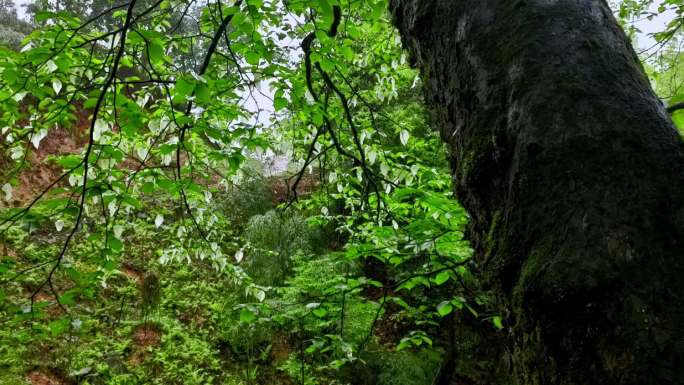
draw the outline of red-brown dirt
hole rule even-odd
[[[272,348],[270,354],[271,359],[275,362],[282,362],[286,361],[289,357],[290,353],[290,348],[288,338],[284,335],[277,335],[272,342]]]
[[[161,341],[161,332],[156,325],[140,325],[134,332],[133,336],[134,350],[129,360],[129,364],[136,366],[144,362],[148,352],[148,348],[158,346]]]
[[[53,373],[49,370],[34,370],[27,374],[26,378],[29,383],[33,385],[66,385],[68,382],[61,376],[56,373]]]
[[[140,326],[135,330],[133,337],[134,342],[137,347],[146,348],[152,346],[156,346],[160,343],[161,339],[161,332],[156,326],[150,325],[146,325]]]
[[[26,159],[27,165],[16,177],[18,183],[13,187],[12,198],[8,205],[15,207],[21,207],[28,203],[61,175],[62,167],[47,161],[47,156],[54,155],[75,154],[80,152],[87,142],[87,132],[89,124],[87,113],[83,112],[79,117],[78,121],[72,126],[68,128],[61,127],[50,129],[45,137],[40,142],[38,150],[30,143]],[[0,168],[7,172],[12,167],[9,159],[0,159]]]
[[[138,284],[142,282],[143,277],[143,273],[128,263],[124,263],[121,269],[121,272],[128,278]]]

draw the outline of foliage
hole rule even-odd
[[[279,286],[291,270],[291,257],[299,253],[309,254],[313,249],[312,245],[315,240],[314,232],[302,216],[294,212],[283,213],[272,210],[262,215],[252,216],[247,225],[245,232],[246,244],[242,251],[245,255],[243,264],[248,274],[261,284],[267,286]]]
[[[682,37],[684,22],[684,4],[678,1],[664,0],[625,0],[617,4],[618,15],[629,34],[639,42],[639,38],[643,39],[646,34],[639,29],[639,23],[646,21],[661,20],[665,22],[661,30],[649,31],[648,35],[655,43],[649,44],[639,51],[655,90],[668,107],[675,105],[675,109],[671,110],[673,121],[684,136],[684,113],[680,105],[684,100],[684,95],[681,71],[683,66],[681,58]]]
[[[273,194],[269,187],[267,180],[257,177],[249,177],[249,178],[234,186],[226,193],[220,195],[220,200],[217,205],[230,221],[234,225],[245,226],[240,220],[248,220],[257,215],[262,215],[273,208]]]
[[[10,0],[2,0],[0,3],[0,46],[3,45],[14,50],[18,50],[21,46],[21,42],[26,35],[31,32],[31,26],[26,22],[18,18],[17,11],[14,2]]]
[[[428,384],[433,383],[438,373],[441,362],[441,356],[440,352],[428,349],[412,352],[407,351],[397,352],[387,352],[382,350],[374,352],[374,362],[369,363],[370,371],[378,378],[368,383],[375,383],[379,385],[397,385]]]

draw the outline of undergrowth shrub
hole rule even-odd
[[[305,385],[317,385],[319,384],[311,366],[305,363],[302,363],[298,358],[294,357],[290,357],[286,362],[279,366],[279,370],[285,372],[295,383]]]
[[[216,198],[218,209],[222,211],[227,218],[236,226],[243,227],[254,215],[261,215],[272,209],[274,199],[273,192],[265,178],[259,176],[255,176],[247,179],[238,185],[234,185],[227,193],[220,194]]]
[[[382,357],[378,379],[378,385],[400,385],[429,384],[433,383],[436,376],[437,376],[441,360],[441,353],[434,350],[423,349],[425,350],[395,352],[391,353],[387,356]]]
[[[224,349],[228,349],[232,358],[244,361],[248,361],[265,360],[271,348],[271,343],[274,337],[274,331],[268,325],[257,323],[246,325],[239,322],[232,322],[230,326],[223,329],[219,339],[221,344]]]
[[[200,385],[214,382],[220,374],[221,366],[216,349],[201,335],[188,333],[176,320],[167,319],[164,324],[164,332],[161,338],[161,344],[158,349],[154,349],[148,361],[159,369],[154,371],[159,373],[153,384],[166,385]]]
[[[368,301],[357,295],[355,295],[348,299],[345,310],[345,320],[344,337],[357,345],[364,343],[372,328],[374,319],[377,313],[378,304]]]
[[[29,351],[29,340],[24,332],[18,335],[13,331],[2,328],[0,331],[0,384],[10,384],[13,379],[19,378],[24,374],[27,369],[27,363],[24,357]]]
[[[337,384],[337,378],[341,373],[338,369],[357,361],[356,353],[371,331],[374,319],[378,314],[378,304],[363,298],[357,277],[359,270],[355,264],[335,254],[320,255],[306,255],[296,254],[293,259],[293,273],[284,286],[277,289],[282,306],[276,313],[286,316],[283,325],[284,329],[297,330],[304,351],[292,351],[289,361],[280,366],[295,382],[331,384]],[[304,357],[304,369],[301,362],[302,353]],[[302,368],[305,373],[302,381]],[[342,380],[340,384],[349,383]]]
[[[302,253],[293,255],[292,259],[293,269],[293,275],[287,279],[286,287],[278,289],[282,297],[286,302],[295,302],[300,301],[302,295],[309,297],[323,296],[327,294],[327,290],[344,283],[344,276],[348,273],[353,274],[355,270],[353,265],[332,255],[314,256]]]
[[[352,379],[359,385],[404,385],[433,384],[440,367],[442,356],[440,351],[432,349],[409,350],[395,351],[374,343],[361,357],[365,364],[360,363],[349,367],[343,374],[344,377]]]
[[[333,254],[318,256],[296,254],[293,258],[293,274],[286,282],[286,286],[278,289],[280,295],[284,304],[301,303],[300,308],[291,310],[295,318],[302,318],[306,327],[315,329],[320,323],[317,317],[307,317],[312,311],[305,306],[308,302],[317,302],[324,298],[323,305],[330,314],[329,318],[337,325],[342,312],[341,304],[343,299],[342,291],[352,284],[353,278],[358,272],[358,268],[351,262],[339,258]],[[356,344],[363,342],[368,334],[372,323],[377,313],[378,304],[364,299],[357,290],[344,294],[344,328],[343,335],[345,339]]]
[[[244,264],[246,272],[259,284],[267,286],[280,286],[292,269],[292,256],[298,253],[307,254],[312,251],[312,245],[317,237],[317,230],[309,225],[304,217],[293,211],[279,212],[275,210],[271,210],[262,215],[253,216],[249,221],[244,234],[249,246],[246,250],[246,255]]]

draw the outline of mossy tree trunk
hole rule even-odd
[[[506,317],[498,368],[509,371],[513,382],[521,384],[684,384],[684,144],[652,89],[629,42],[604,0],[392,0],[391,8],[405,44],[422,72],[428,102],[433,106],[435,121],[450,149],[456,194],[471,216],[469,233],[484,284]]]

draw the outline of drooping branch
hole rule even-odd
[[[202,65],[198,68],[198,75],[201,76],[205,74],[208,68],[219,42],[227,28],[233,18],[234,14],[230,14],[225,17],[215,32],[212,38],[206,54],[205,55]],[[178,178],[180,181],[181,177],[181,149],[184,145],[184,140],[186,132],[190,127],[190,123],[185,123],[180,130],[179,141],[176,152],[176,158]],[[193,102],[191,99],[187,104],[185,111],[185,115],[189,115],[193,107]],[[234,6],[238,7],[242,4],[242,0],[237,0]],[[194,96],[194,89],[192,94]]]
[[[345,118],[350,127],[355,145],[359,153],[358,157],[350,153],[343,148],[334,130],[334,126],[327,116],[324,116],[325,127],[325,131],[329,133],[335,147],[340,155],[344,156],[353,160],[355,165],[360,166],[364,173],[368,182],[379,197],[379,190],[372,171],[367,164],[364,150],[360,140],[359,133],[354,123],[350,108],[346,97],[342,91],[336,86],[327,72],[322,68],[318,62],[314,63],[311,62],[312,45],[316,37],[314,32],[310,32],[303,40],[301,46],[304,53],[305,73],[307,88],[312,97],[316,102],[319,99],[318,94],[314,89],[312,72],[314,66],[321,76],[327,88],[333,91],[339,99],[345,112]],[[333,9],[334,20],[327,34],[330,37],[336,37],[339,25],[341,21],[341,9],[339,5],[335,5]],[[314,137],[317,141],[318,134]],[[314,146],[315,142],[309,145]],[[380,204],[380,198],[377,203]]]
[[[88,187],[88,176],[90,164],[89,159],[93,148],[95,144],[95,126],[109,90],[115,79],[119,65],[125,51],[127,33],[131,27],[133,15],[133,10],[137,0],[132,0],[128,5],[126,16],[121,32],[120,43],[107,78],[99,94],[95,105],[93,111],[89,129],[89,138],[85,153],[79,165],[83,165],[84,170],[82,187],[78,210],[75,222],[72,228],[62,246],[55,263],[48,274],[46,280],[34,290],[31,296],[31,302],[33,305],[33,300],[46,284],[49,285],[58,304],[61,304],[57,293],[52,286],[52,278],[63,260],[71,240],[79,229],[83,216],[84,208]]]

